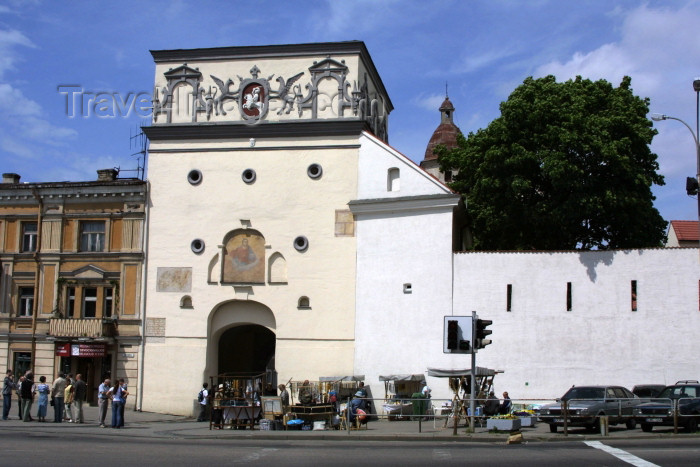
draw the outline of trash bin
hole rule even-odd
[[[411,397],[412,401],[412,420],[416,420],[424,416],[426,411],[427,404],[427,400],[424,398],[422,393],[418,392],[417,393],[413,393]]]

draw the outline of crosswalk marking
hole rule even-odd
[[[621,460],[637,467],[659,467],[658,465],[644,460],[625,451],[620,449],[608,446],[599,441],[585,441],[584,443],[589,446],[606,452],[616,457]]]

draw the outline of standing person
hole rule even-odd
[[[98,391],[98,402],[99,412],[98,421],[101,428],[105,428],[105,420],[109,403],[109,398],[110,384],[111,382],[109,378],[105,378],[104,382],[99,386]]]
[[[114,385],[110,390],[110,392],[112,399],[112,412],[111,427],[115,429],[119,429],[122,425],[121,414],[121,408],[123,404],[123,392],[119,380],[117,380]]]
[[[278,388],[280,391],[280,395],[283,413],[286,414],[289,410],[290,400],[290,396],[284,384],[280,384],[279,383]]]
[[[75,421],[74,415],[72,410],[73,406],[74,398],[74,388],[71,379],[67,379],[67,384],[64,393],[65,416],[64,419],[71,423]]]
[[[421,393],[424,399],[429,399],[431,398],[431,388],[427,385],[426,381],[423,381],[422,384],[423,387],[422,388]]]
[[[120,427],[123,427],[125,422],[124,414],[125,410],[125,405],[129,394],[128,387],[123,378],[120,378],[119,381],[122,393],[122,403],[120,409]]]
[[[63,419],[64,399],[64,395],[67,384],[66,380],[63,373],[59,373],[57,378],[53,381],[51,395],[54,399],[54,423],[61,423]]]
[[[23,420],[22,411],[22,405],[21,388],[21,384],[24,380],[24,376],[20,376],[20,377],[15,385],[15,391],[17,396],[18,404],[18,414],[19,420]]]
[[[4,380],[3,393],[3,407],[2,420],[8,420],[11,407],[12,393],[13,389],[15,389],[15,385],[13,379],[13,370],[8,369],[5,376]]]
[[[203,387],[200,391],[198,395],[198,400],[200,408],[199,415],[197,419],[198,422],[202,422],[206,421],[206,416],[208,400],[208,383],[203,383]]]
[[[77,374],[75,382],[73,385],[73,401],[74,407],[77,411],[74,418],[74,423],[84,423],[83,406],[83,402],[85,401],[87,393],[87,385],[83,380],[81,374]]]
[[[33,378],[33,373],[28,370],[23,381],[20,388],[22,400],[22,412],[23,416],[22,418],[24,422],[32,421],[31,414],[30,414],[33,401],[34,393],[35,388]]]
[[[500,406],[499,413],[502,414],[506,415],[510,413],[512,407],[512,403],[510,398],[508,392],[504,392],[503,395],[504,400]]]
[[[67,413],[69,412],[64,408],[63,417],[63,421],[67,421],[72,422],[74,421],[72,410],[71,409],[71,413]],[[72,373],[68,373],[65,377],[67,386],[73,386],[74,384],[74,380],[73,375]],[[73,405],[73,398],[71,395],[71,400],[70,406],[72,409]],[[73,390],[72,388],[71,390],[71,394],[72,394]]]
[[[39,422],[46,422],[46,417],[48,404],[48,400],[49,396],[51,390],[49,384],[46,384],[46,377],[41,375],[40,379],[40,383],[36,387],[36,392],[39,394],[38,401],[37,417]]]

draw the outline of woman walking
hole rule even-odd
[[[37,393],[39,394],[38,401],[37,417],[39,422],[46,422],[45,418],[47,413],[48,399],[51,388],[46,382],[46,376],[40,376],[40,382],[37,386]]]

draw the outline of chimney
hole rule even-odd
[[[2,176],[2,184],[19,184],[20,182],[20,175],[15,173],[3,173]]]
[[[97,170],[98,177],[98,181],[112,181],[116,180],[118,174],[118,170],[116,169],[111,168],[109,169],[105,169]]]

